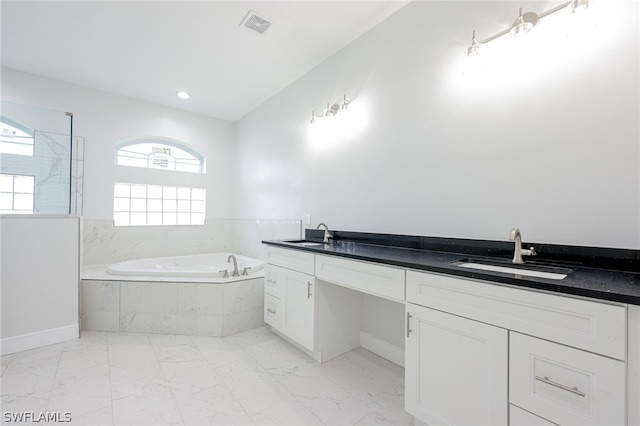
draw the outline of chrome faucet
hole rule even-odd
[[[237,260],[235,256],[236,255],[230,254],[232,255],[229,255],[227,262],[231,262],[233,259],[233,264],[234,268],[233,272],[231,276],[234,277],[239,277],[240,275],[238,269]]]
[[[319,223],[317,227],[317,229],[321,229],[319,228],[323,227],[325,228],[323,242],[325,243],[329,243],[329,240],[333,238],[333,236],[329,230],[327,225],[324,223]]]
[[[522,256],[534,256],[537,254],[534,247],[530,247],[529,249],[523,249],[521,245],[521,234],[519,228],[514,228],[510,231],[509,240],[511,241],[515,241],[515,245],[514,256],[512,262],[515,264],[523,264],[524,262]]]

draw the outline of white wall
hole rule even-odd
[[[134,100],[3,68],[2,73],[2,100],[74,113],[74,134],[85,137],[84,159],[85,163],[84,188],[84,263],[89,264],[109,263],[126,259],[223,251],[231,251],[233,245],[230,220],[233,216],[233,176],[235,125],[230,122]],[[205,188],[207,192],[206,226],[138,227],[113,227],[113,188],[114,182],[134,182]],[[179,140],[195,148],[207,157],[207,173],[203,175],[190,173],[141,169],[115,165],[115,144],[122,140],[140,136],[157,136]]]
[[[495,56],[485,66],[498,67],[475,83],[476,74],[469,69],[464,54],[474,28],[480,40],[506,28],[518,13],[514,2],[461,2],[414,1],[240,120],[236,130],[237,187],[236,216],[240,218],[305,218],[310,213],[312,226],[323,220],[334,229],[504,240],[513,226],[521,227],[525,241],[639,249],[640,245],[639,47],[637,2],[592,2],[587,21],[594,18],[598,28],[572,38],[555,39],[539,53],[498,65],[500,42],[489,48]],[[364,116],[364,127],[333,145],[312,146],[310,111],[322,112],[326,102],[340,99],[344,93],[353,100],[349,108],[351,126]],[[560,3],[532,2],[529,10],[541,12]],[[501,70],[531,61],[527,68],[502,75]],[[547,28],[562,19],[560,11],[548,19]]]
[[[83,263],[88,265],[111,263],[128,259],[201,253],[233,251],[248,255],[261,255],[260,239],[297,238],[300,234],[299,221],[263,221],[256,217],[249,221],[234,221],[234,183],[235,123],[160,106],[3,68],[1,78],[2,100],[74,113],[74,134],[85,137],[85,147]],[[207,190],[206,222],[204,226],[113,227],[113,182],[158,183],[168,185],[202,187]],[[207,173],[203,175],[188,173],[141,169],[115,165],[115,144],[119,141],[137,136],[160,136],[179,140],[192,146],[207,157]],[[253,190],[247,196],[256,196]]]
[[[0,225],[1,247],[0,251],[1,343],[2,354],[14,352],[77,338],[79,334],[79,284],[80,218],[69,216],[38,216],[34,217],[16,216],[1,216]]]
[[[113,216],[113,184],[116,179],[145,179],[147,170],[115,166],[115,144],[119,141],[138,136],[160,136],[179,140],[192,146],[207,157],[207,175],[166,171],[160,178],[183,185],[203,187],[207,190],[207,219],[227,219],[233,217],[233,178],[232,174],[234,151],[235,125],[230,122],[135,100],[3,68],[2,73],[2,100],[74,113],[74,134],[85,137],[85,169],[84,218],[110,221]]]

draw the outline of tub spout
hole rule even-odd
[[[231,276],[234,277],[239,277],[240,275],[238,269],[237,259],[236,259],[235,255],[231,254],[232,255],[229,255],[227,262],[229,262],[233,261],[233,265],[234,267],[233,272]]]

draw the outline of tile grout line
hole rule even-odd
[[[318,420],[318,424],[325,425],[326,423],[321,419],[310,409],[306,405],[301,403],[297,397],[279,380],[278,381],[277,375],[273,375],[262,367],[258,359],[251,355],[244,347],[240,347],[240,351],[241,350],[259,366],[263,373],[268,374],[280,387],[285,392],[305,410],[312,416]],[[268,410],[270,408],[266,408],[264,411]],[[307,357],[309,355],[303,354]],[[296,347],[295,350],[299,350]]]
[[[211,364],[204,354],[202,353],[200,345],[192,338],[196,336],[190,336],[191,341],[197,346],[198,352],[208,366],[209,365],[213,372],[219,380],[221,385],[224,387],[228,395],[230,395],[232,399],[243,411],[246,416],[255,424],[252,416],[247,413],[244,407],[229,388],[222,377],[220,375],[216,366]],[[215,337],[218,339],[223,339],[223,337]],[[240,348],[241,351],[245,349]]]
[[[55,385],[59,370],[63,352],[64,348],[64,343],[60,343],[59,345],[61,345],[60,349],[60,353],[58,357],[58,361],[56,366],[56,370],[53,376],[53,377],[50,390],[49,389],[49,394],[47,398],[47,402],[46,409],[49,410],[51,401],[51,397],[53,393],[53,389]]]
[[[111,372],[111,367],[110,346],[111,346],[109,342],[108,335],[105,336],[105,342],[107,351],[107,365],[108,369],[109,387],[110,398],[111,416],[111,425],[115,425],[114,409],[113,404],[113,392]]]
[[[148,338],[152,350],[161,373],[164,380],[168,386],[172,399],[179,414],[182,425],[186,425],[182,411],[178,403],[173,390],[173,386],[171,385],[171,381],[167,379],[165,372],[159,359],[156,350],[155,346],[147,334],[147,340]]]

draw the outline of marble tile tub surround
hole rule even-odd
[[[223,338],[132,333],[83,332],[80,339],[2,357],[2,412],[70,412],[72,418],[71,425],[153,425],[166,424],[189,425],[233,424],[258,425],[412,425],[412,417],[404,411],[404,369],[359,347],[322,365],[314,361],[271,332],[267,326]]]
[[[86,280],[81,280],[81,329],[91,331],[163,333],[222,337],[255,328],[263,325],[263,277],[221,284],[199,283],[155,282],[137,282]]]
[[[265,239],[276,239],[299,238],[301,234],[301,220],[263,220],[207,219],[206,224],[202,226],[114,227],[112,220],[99,220],[83,219],[83,265],[108,264],[133,259],[221,252],[232,252],[264,260],[264,248],[260,242]]]
[[[335,239],[352,241],[357,243],[435,251],[501,258],[509,259],[513,257],[514,247],[514,242],[506,241],[478,240],[467,239],[403,235],[370,233],[347,231],[331,230]],[[537,253],[536,257],[528,260],[557,263],[563,263],[568,265],[618,270],[632,272],[640,272],[640,250],[556,245],[532,242],[522,242],[523,247],[534,246]],[[315,241],[322,241],[324,234],[324,230],[310,229],[304,229],[305,239]]]

